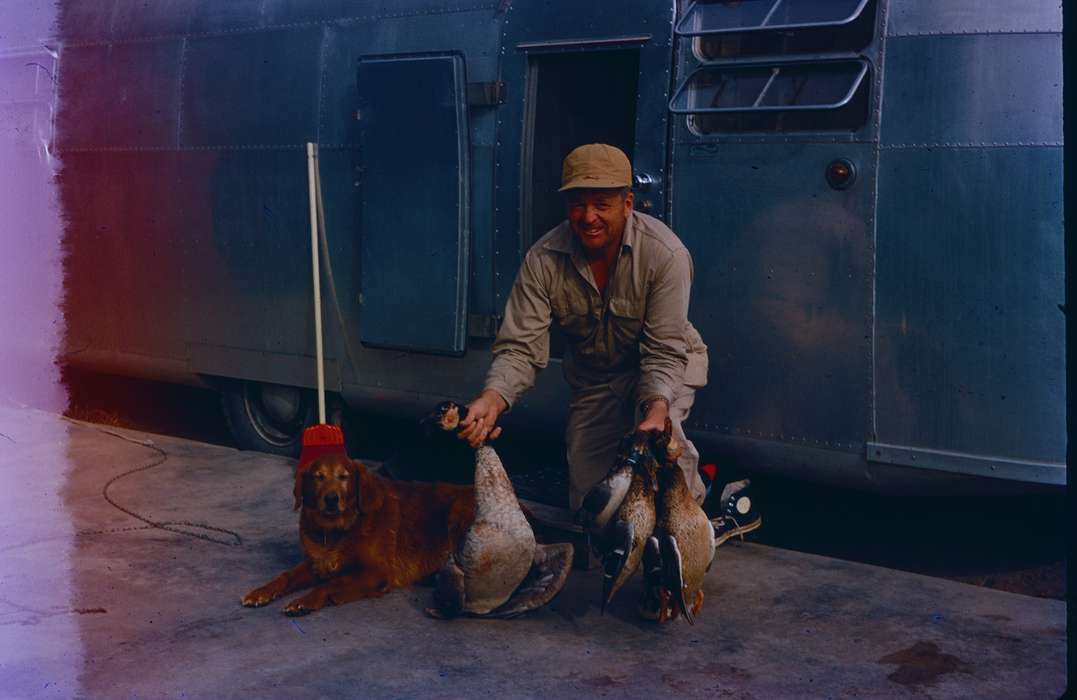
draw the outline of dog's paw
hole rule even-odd
[[[247,593],[241,600],[241,604],[246,607],[262,607],[273,601],[277,597],[273,592],[263,588],[259,588]]]
[[[292,601],[283,608],[282,612],[286,615],[292,617],[307,615],[319,609],[325,605],[308,596],[303,596]]]

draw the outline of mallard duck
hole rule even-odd
[[[598,535],[605,529],[625,498],[631,484],[635,462],[629,459],[617,459],[605,478],[599,482],[585,495],[582,505],[575,515],[575,522],[593,535]],[[620,449],[618,455],[624,451]]]
[[[655,494],[657,489],[656,472],[657,465],[648,446],[649,433],[632,432],[621,440],[613,472],[627,468],[632,472],[626,492],[608,526],[604,537],[605,553],[602,560],[603,568],[603,588],[601,606],[602,613],[617,592],[631,576],[639,565],[647,539],[651,536],[656,521]]]
[[[496,617],[511,617],[544,605],[562,589],[571,568],[574,547],[568,543],[546,545],[538,544],[499,457],[492,447],[486,445],[475,451],[475,471],[476,515],[473,523],[438,575],[434,596],[436,607],[426,611],[433,616],[445,618],[462,614]],[[436,423],[444,430],[456,431],[467,410],[450,401],[438,406]]]
[[[703,580],[712,563],[715,550],[714,530],[707,516],[692,496],[683,473],[676,461],[682,448],[672,435],[671,424],[667,419],[665,432],[654,438],[654,453],[660,463],[657,476],[658,483],[657,512],[653,538],[646,544],[647,556],[645,591],[640,607],[643,615],[649,618],[657,606],[657,618],[661,623],[682,613],[691,624],[703,605]]]

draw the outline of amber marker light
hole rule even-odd
[[[833,161],[827,166],[826,173],[826,178],[828,183],[832,188],[840,190],[849,188],[855,181],[856,177],[856,171],[855,167],[851,161],[844,159],[838,159]]]

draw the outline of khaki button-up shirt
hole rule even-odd
[[[515,281],[493,349],[494,358],[484,386],[499,393],[510,406],[534,383],[537,371],[546,366],[549,358],[549,330],[552,322],[558,323],[569,343],[562,367],[567,381],[574,388],[615,381],[634,374],[639,376],[636,392],[638,402],[661,396],[671,403],[683,384],[699,388],[706,384],[707,354],[702,339],[687,319],[692,272],[691,254],[668,227],[649,215],[633,212],[627,221],[618,258],[608,280],[605,297],[598,290],[588,262],[567,221],[548,232],[528,252]]]

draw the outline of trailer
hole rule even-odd
[[[363,2],[60,0],[52,35],[2,49],[6,80],[22,75],[31,54],[56,77],[31,95],[34,128],[11,138],[39,149],[41,167],[54,168],[64,232],[64,363],[105,371],[217,387],[241,447],[296,454],[302,427],[313,420],[314,373],[304,143],[317,142],[324,195],[327,383],[341,404],[415,416],[442,398],[466,399],[480,389],[499,319],[523,254],[564,215],[556,192],[562,156],[580,143],[611,142],[633,160],[637,208],[665,220],[690,249],[696,269],[689,316],[710,348],[710,384],[700,392],[686,428],[704,451],[766,471],[886,488],[900,480],[928,488],[963,474],[1050,485],[1065,484],[1061,9],[1059,3],[901,0],[650,0],[606,6],[551,0],[367,0]],[[563,425],[568,387],[552,366],[507,418],[528,429],[556,431]]]

